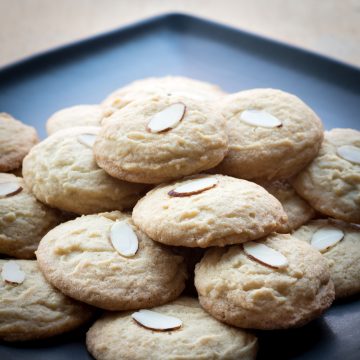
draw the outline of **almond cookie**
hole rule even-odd
[[[198,101],[184,96],[155,96],[147,99],[133,102],[107,119],[100,131],[94,146],[94,151],[98,165],[114,177],[127,181],[154,184],[200,172],[215,166],[223,159],[227,151],[227,136],[225,130],[225,123],[222,115],[211,102]]]
[[[283,207],[285,212],[288,216],[288,220],[287,224],[282,228],[280,232],[284,233],[288,233],[298,228],[302,225],[306,223],[315,216],[315,210],[303,199],[296,193],[294,189],[288,181],[284,180],[279,180],[274,182],[268,183],[261,183],[260,185],[264,187],[267,191],[279,200]]]
[[[53,207],[79,214],[86,214],[109,210],[120,210],[130,208],[134,205],[145,189],[144,185],[124,182],[110,176],[96,164],[93,153],[92,146],[99,127],[74,127],[57,132],[33,148],[23,161],[23,174],[25,182],[39,200]]]
[[[109,111],[103,107],[99,105],[77,105],[57,111],[49,118],[46,124],[46,128],[48,135],[50,135],[58,131],[66,128],[82,126],[100,126],[102,119],[108,115]]]
[[[306,241],[311,244],[314,248],[321,252],[323,256],[327,259],[335,289],[336,298],[341,298],[356,294],[360,292],[360,228],[356,226],[347,224],[341,221],[328,219],[326,220],[316,220],[312,221],[298,229],[293,235],[300,240]]]
[[[103,101],[102,105],[118,108],[122,108],[132,102],[145,97],[150,97],[161,94],[172,94],[183,95],[191,97],[195,100],[215,100],[225,94],[218,86],[205,82],[184,77],[176,76],[167,76],[158,78],[154,77],[138,80],[131,83],[121,88],[116,90],[112,93]]]
[[[133,211],[133,219],[136,225],[155,241],[170,245],[193,247],[223,246],[253,240],[264,236],[282,227],[287,222],[287,217],[279,201],[260,186],[248,181],[220,175],[198,175],[168,184],[159,185],[138,202]]]
[[[17,169],[21,167],[22,161],[25,156],[34,145],[38,142],[38,138],[36,130],[32,127],[28,126],[17,120],[7,113],[0,113],[0,172],[6,172]]]
[[[41,238],[52,228],[60,223],[62,219],[60,212],[45,205],[36,200],[33,194],[29,191],[22,178],[17,177],[11,174],[0,173],[0,253],[19,258],[27,259],[35,257],[35,251]]]
[[[0,268],[1,272],[0,285],[0,339],[7,341],[18,341],[31,340],[50,337],[56,335],[75,329],[89,320],[93,312],[91,308],[85,305],[67,297],[48,283],[43,276],[35,260],[0,260]]]
[[[195,275],[195,283],[199,296],[200,303],[206,311],[221,321],[242,328],[248,328],[268,330],[302,326],[318,316],[331,305],[334,299],[334,288],[327,262],[320,253],[309,245],[287,234],[272,234],[258,242],[249,242],[239,246],[209,249],[200,263],[196,266]]]
[[[156,306],[172,300],[178,297],[184,288],[186,277],[186,267],[182,257],[174,254],[170,249],[154,242],[150,239],[133,224],[130,216],[116,211],[115,212],[84,216],[62,224],[50,231],[41,241],[36,254],[40,267],[48,281],[67,295],[79,300],[98,307],[110,310],[125,310]]]
[[[352,129],[333,129],[330,131],[325,132],[325,138],[318,155],[309,166],[299,173],[292,183],[299,195],[308,201],[313,208],[324,214],[347,222],[360,223],[360,132]]]
[[[237,93],[224,97],[222,104],[223,112],[227,122],[227,130],[229,138],[229,152],[225,160],[213,171],[245,179],[254,179],[264,181],[285,179],[297,173],[309,163],[317,154],[323,138],[323,130],[321,122],[317,116],[308,106],[295,96],[279,90],[269,89],[255,89]]]
[[[178,359],[247,360],[255,359],[257,350],[257,340],[255,336],[245,331],[228,326],[219,322],[203,311],[196,300],[188,297],[183,297],[173,302],[150,310],[133,313],[108,313],[102,316],[88,331],[86,341],[89,352],[98,360],[141,360],[145,359],[154,360],[173,360]]]

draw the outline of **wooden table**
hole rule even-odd
[[[0,67],[33,54],[67,43],[116,28],[134,21],[165,12],[186,12],[214,20],[296,45],[355,65],[360,66],[360,0],[256,0],[252,1],[238,0],[126,0],[0,0]]]

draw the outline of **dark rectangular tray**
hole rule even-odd
[[[222,25],[183,14],[170,14],[157,17],[128,26],[110,33],[42,54],[0,70],[0,111],[8,112],[25,122],[34,125],[45,138],[45,120],[56,110],[69,106],[84,103],[98,103],[111,91],[133,80],[151,76],[182,75],[216,83],[229,92],[258,87],[269,87],[278,88],[296,94],[312,107],[322,119],[326,128],[341,127],[360,128],[360,70],[325,57]],[[261,332],[259,359],[335,359],[348,360],[360,358],[360,300],[356,297],[343,302],[336,303],[325,315],[299,330]],[[19,344],[0,343],[0,359],[35,359],[90,359],[84,344],[85,329],[44,341]]]

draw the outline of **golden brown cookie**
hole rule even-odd
[[[274,182],[268,183],[260,183],[267,191],[279,200],[283,207],[288,217],[288,221],[286,225],[281,230],[281,232],[279,228],[278,232],[288,233],[298,228],[307,222],[315,216],[315,210],[303,199],[297,194],[291,184],[286,180],[279,180]]]
[[[28,259],[35,257],[35,251],[41,238],[52,228],[60,223],[63,218],[60,212],[45,205],[38,201],[35,197],[29,190],[22,179],[11,174],[0,173],[0,253],[19,258]]]
[[[99,128],[95,127],[75,127],[56,132],[33,148],[23,161],[23,176],[27,185],[38,199],[50,206],[79,214],[87,214],[110,210],[121,210],[131,208],[141,196],[145,189],[144,185],[121,181],[110,176],[96,164],[93,153],[92,146]]]
[[[7,113],[0,113],[0,172],[6,172],[20,168],[24,157],[34,145],[38,142],[38,138],[36,130],[32,127],[25,124],[17,120]]]
[[[206,82],[205,82],[184,77],[176,76],[168,76],[164,77],[152,77],[135,81],[121,88],[116,90],[112,93],[103,101],[102,105],[107,107],[122,108],[126,106],[132,102],[140,99],[160,95],[173,94],[189,96],[195,100],[216,100],[226,94],[217,86]]]
[[[115,210],[115,212],[84,216],[60,225],[49,232],[41,241],[36,254],[40,267],[48,281],[67,295],[76,299],[98,307],[110,310],[125,310],[156,306],[171,301],[178,297],[184,288],[187,275],[186,268],[182,257],[174,254],[171,250],[151,240],[132,223],[130,215],[123,214]]]
[[[323,138],[323,128],[320,120],[310,108],[296,96],[279,90],[271,89],[252,89],[254,90],[243,91],[226,96],[222,101],[223,113],[227,121],[227,130],[229,138],[229,151],[224,161],[213,171],[239,178],[266,181],[281,179],[285,179],[297,173],[309,163],[317,154]]]
[[[325,138],[318,155],[309,166],[296,176],[292,183],[299,195],[308,201],[310,205],[318,211],[324,214],[347,222],[360,223],[360,132],[352,129],[333,129],[330,131],[325,132]]]
[[[156,96],[133,102],[123,109],[116,112],[107,119],[100,131],[94,146],[94,151],[98,165],[114,177],[127,181],[154,184],[200,172],[215,166],[223,159],[227,151],[227,138],[224,119],[214,104],[208,102],[195,100],[189,97],[181,96],[168,96]]]
[[[215,248],[208,250],[201,262],[196,266],[195,275],[195,283],[199,296],[200,303],[204,309],[220,321],[242,328],[267,329],[283,329],[302,326],[318,316],[331,305],[334,299],[334,288],[327,262],[320,253],[309,245],[289,235],[272,234],[262,240],[224,248]]]
[[[190,177],[168,184],[160,185],[151,191],[137,203],[133,211],[133,219],[136,225],[154,240],[165,244],[178,246],[195,247],[223,246],[260,238],[282,227],[287,222],[287,217],[279,201],[260,186],[251,182],[221,175],[204,175]]]
[[[129,360],[164,360],[187,359],[198,360],[202,359],[223,360],[255,360],[257,349],[257,340],[255,336],[245,331],[228,326],[219,322],[202,310],[197,301],[191,298],[183,297],[173,302],[156,308],[145,314],[152,316],[153,322],[159,322],[159,318],[166,325],[169,316],[181,322],[181,326],[177,329],[162,331],[153,330],[142,326],[134,320],[131,313],[107,313],[94,324],[87,333],[87,347],[91,354],[98,360],[114,360],[118,359]]]
[[[51,135],[57,131],[71,127],[86,126],[100,126],[103,118],[108,115],[108,110],[100,105],[78,105],[62,109],[56,112],[48,119],[46,124],[46,128],[48,135]]]
[[[0,260],[0,268],[1,272],[0,283],[0,339],[7,341],[20,341],[46,338],[66,332],[75,329],[89,320],[93,312],[91,308],[85,305],[67,297],[48,283],[43,276],[35,260]]]
[[[323,256],[327,259],[335,289],[336,298],[341,298],[356,294],[360,292],[360,228],[356,226],[348,224],[344,222],[331,219],[311,221],[297,230],[293,234],[297,239],[305,241],[309,243],[315,248],[321,252]]]

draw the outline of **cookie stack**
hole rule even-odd
[[[346,297],[360,292],[360,203],[360,132],[352,129],[335,129],[324,133],[320,118],[296,96],[275,89],[257,89],[227,94],[214,85],[186,78],[169,76],[136,81],[112,93],[100,105],[80,105],[57,112],[47,122],[48,138],[38,143],[35,130],[4,114],[0,115],[0,205],[0,253],[17,259],[1,259],[0,338],[9,341],[35,339],[62,333],[89,322],[97,307],[105,311],[87,332],[87,349],[97,359],[255,359],[257,350],[256,330],[285,329],[304,325],[322,314],[336,298]],[[22,164],[22,178],[10,173],[18,170]]]

